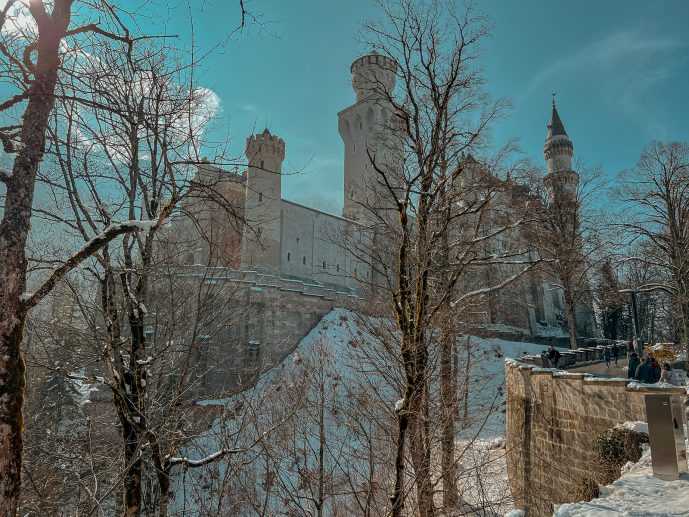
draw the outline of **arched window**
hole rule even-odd
[[[264,166],[264,160],[261,160],[260,164],[260,168],[262,168],[263,170]]]
[[[341,272],[340,271],[340,267],[338,263],[336,267],[337,273]]]
[[[287,261],[290,262],[291,255],[288,251],[287,256]]]
[[[259,193],[258,198],[258,202],[262,202],[263,200],[263,198],[262,193]]]
[[[322,269],[326,269],[326,262],[324,259],[322,262]]]
[[[306,265],[306,256],[303,256],[303,262],[302,260],[303,265]]]

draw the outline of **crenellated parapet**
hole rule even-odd
[[[285,143],[283,139],[271,134],[267,128],[261,133],[249,136],[246,140],[246,155],[252,165],[254,161],[260,157],[271,157],[280,162],[284,161],[285,155]]]
[[[393,91],[396,81],[396,75],[398,66],[396,61],[390,57],[384,56],[374,51],[371,53],[363,56],[354,61],[350,68],[352,76],[352,83],[356,96],[356,101],[359,102],[372,95],[385,93],[389,94]]]

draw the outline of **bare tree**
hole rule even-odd
[[[114,9],[108,2],[101,2],[89,9],[83,9],[74,17],[76,4],[73,0],[57,0],[51,4],[39,0],[30,2],[24,13],[30,24],[17,30],[3,30],[1,50],[3,58],[2,73],[6,80],[16,88],[16,92],[0,105],[5,116],[1,131],[4,150],[15,155],[11,170],[1,173],[0,178],[5,187],[3,214],[0,224],[0,276],[5,279],[0,288],[0,373],[1,394],[0,413],[0,433],[3,438],[0,447],[0,513],[15,516],[20,493],[22,454],[23,446],[21,432],[23,425],[22,409],[25,388],[24,367],[21,351],[24,329],[28,310],[39,302],[53,286],[54,282],[82,260],[117,236],[135,230],[135,226],[121,225],[107,229],[97,240],[91,242],[56,269],[50,279],[31,295],[25,295],[27,266],[26,247],[30,226],[37,173],[45,152],[46,134],[55,100],[55,91],[60,78],[61,65],[67,48],[88,47],[89,42],[109,40],[127,53],[134,41]],[[6,2],[0,14],[0,25],[6,29],[19,8],[24,9],[23,5],[11,0]]]
[[[579,166],[580,174],[570,170],[557,171],[547,176],[545,182],[534,178],[530,183],[532,190],[530,208],[533,219],[525,233],[542,260],[540,270],[547,282],[555,289],[563,291],[565,316],[572,350],[577,348],[577,317],[591,322],[592,307],[591,280],[597,268],[607,257],[601,221],[605,218],[598,206],[596,196],[602,187],[599,171]]]
[[[448,405],[441,419],[449,425],[444,432],[445,509],[456,504],[454,458],[449,390],[452,375],[450,365],[455,329],[447,325],[470,300],[476,300],[516,281],[534,263],[519,239],[520,211],[506,209],[516,190],[500,160],[477,161],[467,154],[481,152],[487,142],[488,128],[507,107],[506,101],[491,102],[483,92],[478,62],[480,41],[490,33],[486,20],[469,9],[461,13],[450,3],[401,1],[381,3],[385,19],[365,25],[367,38],[388,60],[378,59],[382,72],[372,74],[369,101],[388,113],[379,124],[378,138],[367,141],[368,166],[373,172],[358,196],[362,221],[368,221],[376,243],[371,261],[376,289],[384,288],[397,323],[399,354],[404,378],[402,396],[396,406],[397,424],[395,482],[391,497],[391,516],[401,516],[408,494],[407,457],[413,466],[418,515],[431,516],[436,514],[432,476],[432,444],[430,401],[431,373],[436,344],[435,331],[443,334],[443,397]],[[391,89],[390,75],[397,77],[398,91]],[[504,249],[496,246],[498,241],[506,243]]]
[[[651,281],[635,287],[644,290],[660,290],[670,294],[681,318],[685,352],[689,352],[689,145],[682,142],[665,143],[653,141],[644,149],[637,165],[633,170],[623,174],[620,195],[628,204],[623,225],[633,237],[649,242],[646,253],[633,259],[664,270],[667,274],[667,281]]]

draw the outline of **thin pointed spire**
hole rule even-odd
[[[567,136],[564,126],[557,111],[555,100],[555,93],[553,93],[552,107],[552,111],[551,120],[547,127],[548,131],[547,138],[551,138],[555,136]]]

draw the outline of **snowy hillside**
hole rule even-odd
[[[277,511],[309,512],[319,503],[347,515],[360,513],[368,506],[374,516],[384,509],[389,493],[396,432],[395,404],[403,389],[401,369],[397,359],[398,344],[394,322],[365,317],[344,309],[335,309],[325,316],[282,363],[263,375],[253,389],[224,402],[227,415],[198,437],[185,453],[191,458],[204,457],[222,447],[246,451],[202,470],[188,470],[185,480],[176,479],[177,492],[187,495],[186,515],[206,515],[221,498],[241,516],[256,511],[271,513]],[[457,340],[458,364],[459,418],[457,424],[457,452],[463,478],[459,480],[464,500],[476,507],[490,508],[493,513],[508,511],[513,507],[507,486],[504,452],[504,358],[540,353],[542,345],[462,336]],[[437,379],[432,378],[432,390],[437,389]],[[187,488],[178,486],[183,480]]]

